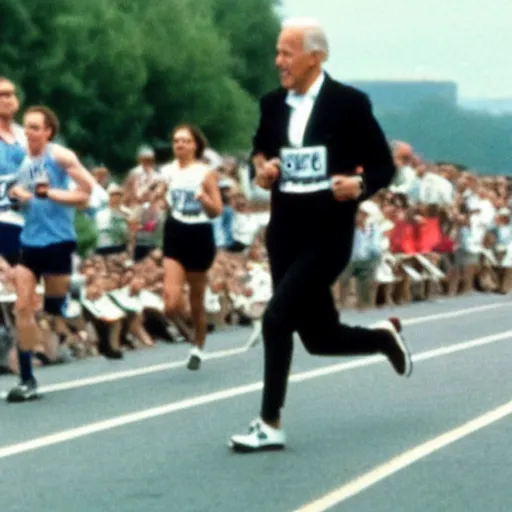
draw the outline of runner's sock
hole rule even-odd
[[[35,380],[33,375],[32,364],[32,356],[31,351],[24,351],[19,348],[17,349],[20,371],[20,375],[22,383],[23,382],[31,381]]]

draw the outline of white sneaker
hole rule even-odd
[[[203,357],[202,352],[200,348],[196,346],[195,346],[190,350],[189,357],[187,364],[187,368],[194,371],[200,369],[201,365],[202,357]]]
[[[394,317],[392,317],[387,320],[372,325],[373,329],[383,331],[388,334],[388,338],[387,342],[383,347],[383,352],[388,358],[394,369],[399,375],[407,377],[412,373],[413,366],[411,356],[402,333],[402,328],[400,320]]]
[[[280,450],[285,448],[286,440],[285,432],[281,429],[277,429],[270,426],[258,418],[249,424],[249,432],[245,435],[238,435],[232,436],[228,444],[231,449],[236,452],[249,452],[269,450]]]

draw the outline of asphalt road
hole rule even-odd
[[[250,330],[239,328],[210,335],[208,342],[209,356],[199,373],[184,369],[187,346],[161,344],[157,348],[128,353],[123,361],[107,361],[101,358],[40,370],[37,376],[46,396],[41,400],[25,404],[0,403],[0,508],[1,512],[250,511],[266,512],[334,510],[364,512],[495,512],[512,510],[512,378],[512,301],[507,297],[476,295],[456,299],[414,304],[393,310],[405,320],[405,333],[416,363],[410,380],[398,377],[384,358],[317,358],[308,355],[297,341],[288,399],[283,419],[288,438],[288,448],[282,452],[240,455],[231,453],[226,445],[230,435],[244,431],[259,409],[262,369],[262,346],[243,351]],[[369,324],[390,314],[387,310],[363,313],[347,312],[343,316],[348,323]],[[7,390],[14,382],[13,377],[0,377],[0,390]]]

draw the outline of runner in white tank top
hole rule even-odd
[[[188,224],[209,223],[213,220],[206,212],[202,203],[196,196],[201,192],[204,182],[212,171],[206,164],[196,161],[184,168],[181,168],[179,162],[176,160],[161,169],[164,180],[168,183],[167,201],[171,209],[171,214],[175,219]]]
[[[189,125],[181,125],[174,130],[172,144],[176,160],[161,169],[162,175],[168,186],[167,200],[171,210],[164,232],[164,299],[166,313],[176,325],[190,340],[193,346],[189,356],[187,367],[193,371],[200,368],[207,329],[207,323],[204,299],[207,282],[207,272],[215,259],[216,249],[211,220],[222,212],[223,207],[216,174],[206,165],[200,161],[207,143],[200,131]],[[193,339],[189,334],[181,316],[183,291],[185,280],[189,283],[190,302],[194,332]]]

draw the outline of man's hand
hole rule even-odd
[[[275,182],[279,176],[279,170],[280,160],[277,158],[271,158],[273,159],[264,162],[259,166],[256,167],[256,177],[255,181],[258,186],[264,189],[270,189]]]
[[[361,194],[361,182],[360,178],[351,176],[334,176],[331,181],[332,190],[335,198],[338,201],[356,200]]]
[[[334,197],[338,201],[357,200],[362,192],[362,183],[360,175],[362,178],[363,170],[362,166],[358,166],[355,171],[356,176],[352,176],[336,175],[331,178],[331,185]]]
[[[29,192],[19,185],[15,185],[10,189],[8,194],[10,198],[17,199],[22,203],[24,203],[32,199],[33,197],[32,193]]]

